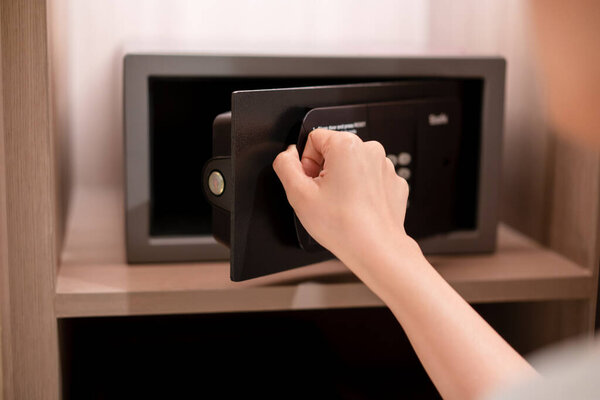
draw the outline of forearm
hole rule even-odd
[[[349,258],[350,267],[358,273],[365,282],[390,308],[401,324],[430,377],[444,398],[453,399],[466,399],[479,398],[499,386],[521,377],[536,374],[530,365],[487,324],[437,272],[427,261],[413,241],[409,239],[400,245],[381,244],[382,248],[374,249],[368,256]]]

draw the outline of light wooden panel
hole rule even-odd
[[[600,173],[598,166],[598,154],[594,150],[579,148],[555,136],[545,113],[544,85],[556,83],[540,81],[540,62],[535,58],[537,47],[531,26],[532,16],[528,14],[526,2],[483,2],[475,0],[466,0],[459,3],[438,4],[430,10],[430,23],[429,42],[437,48],[464,48],[468,52],[497,52],[507,58],[507,71],[506,104],[501,211],[503,221],[522,232],[549,246],[570,259],[589,269],[593,275],[598,275],[598,213]],[[576,312],[577,316],[586,315],[584,324],[578,322],[577,326],[587,326],[586,330],[590,332],[595,313],[595,290],[588,300],[569,306],[571,311],[580,306],[586,313]],[[543,313],[549,327],[555,327],[558,320],[564,318],[565,312],[560,311],[561,305],[555,304],[547,308],[555,311]],[[544,324],[540,324],[540,332],[543,336]],[[454,23],[447,24],[448,16]]]
[[[2,132],[4,189],[0,194],[5,214],[2,240],[4,248],[3,264],[2,311],[5,399],[56,399],[59,395],[57,328],[53,305],[56,255],[53,141],[49,113],[48,51],[46,29],[46,5],[44,0],[0,1],[0,27],[3,128]]]
[[[546,177],[549,137],[545,123],[534,57],[532,37],[529,27],[530,20],[526,12],[527,2],[464,0],[458,2],[436,2],[435,6],[429,7],[428,41],[433,49],[457,51],[461,54],[497,54],[505,57],[507,61],[506,81],[501,202],[501,213],[503,221],[537,240],[542,240],[545,231],[546,209],[543,205],[547,181]]]
[[[553,179],[551,192],[546,200],[551,204],[551,213],[548,232],[548,244],[553,248],[581,265],[591,269],[597,268],[598,258],[598,208],[600,196],[600,159],[596,151],[570,142],[563,138],[556,136],[555,141],[552,174]]]
[[[547,197],[551,205],[547,231],[548,232],[547,243],[550,247],[588,269],[594,275],[595,289],[586,307],[586,322],[587,330],[592,332],[597,313],[596,304],[600,249],[600,157],[597,150],[593,148],[574,143],[560,136],[555,136],[552,157],[553,161],[551,170],[552,182],[551,191]]]
[[[68,63],[71,59],[67,50],[68,45],[74,39],[68,37],[67,29],[70,16],[67,0],[54,0],[47,3],[48,11],[48,35],[49,61],[51,125],[54,136],[54,159],[56,178],[56,228],[57,236],[56,245],[58,256],[62,248],[66,217],[69,204],[73,171],[72,170],[72,139],[69,134],[68,123],[70,75],[68,68]]]
[[[8,370],[4,367],[5,359],[8,365],[9,355],[3,356],[3,352],[10,351],[9,345],[12,341],[9,337],[10,332],[1,330],[3,326],[8,326],[5,322],[5,318],[8,318],[10,307],[9,299],[7,295],[8,291],[7,277],[8,265],[8,238],[6,220],[6,184],[5,180],[6,174],[6,169],[4,143],[3,95],[2,76],[2,63],[0,62],[0,400],[4,399],[4,393],[12,389],[4,385],[5,378],[3,377]],[[0,61],[2,52],[2,40],[0,40]],[[0,25],[1,23],[1,14],[0,16]]]
[[[248,281],[236,283],[229,280],[229,264],[225,262],[126,265],[123,232],[123,202],[121,190],[99,189],[79,189],[74,197],[67,230],[65,247],[57,281],[56,313],[58,317],[245,311],[370,306],[383,305],[344,265],[337,261],[329,261]],[[499,250],[494,254],[459,256],[430,256],[430,260],[444,278],[470,302],[485,302],[590,298],[593,284],[590,272],[507,228],[501,228],[500,233]]]

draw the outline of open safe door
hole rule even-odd
[[[462,119],[460,85],[454,81],[428,80],[264,90],[239,91],[232,93],[232,111],[216,117],[213,129],[213,158],[206,163],[203,172],[203,184],[206,195],[213,206],[213,235],[231,248],[231,280],[240,281],[322,261],[334,256],[312,239],[295,216],[272,166],[274,158],[290,144],[296,143],[301,154],[309,132],[318,127],[355,133],[364,140],[376,140],[382,143],[398,174],[406,179],[410,186],[409,204],[405,224],[406,231],[416,239],[452,232],[463,223],[464,211],[457,212],[456,193],[460,185],[464,185],[460,178],[459,159],[465,151],[461,146]]]

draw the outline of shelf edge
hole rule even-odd
[[[383,307],[384,303],[362,283],[351,283],[329,284],[307,282],[292,286],[275,286],[253,287],[235,290],[207,290],[155,292],[107,293],[57,294],[55,298],[55,309],[57,318],[108,316],[153,315],[211,313],[248,312],[323,309],[373,307]],[[571,277],[559,279],[544,279],[533,281],[524,280],[496,282],[458,282],[450,284],[470,303],[514,302],[588,299],[593,293],[593,278],[589,277]]]

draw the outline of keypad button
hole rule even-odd
[[[410,164],[412,160],[411,154],[407,152],[402,152],[397,156],[398,164],[402,166],[406,166]]]
[[[402,167],[397,170],[398,177],[399,176],[407,180],[410,179],[411,175],[411,170],[408,168]]]

